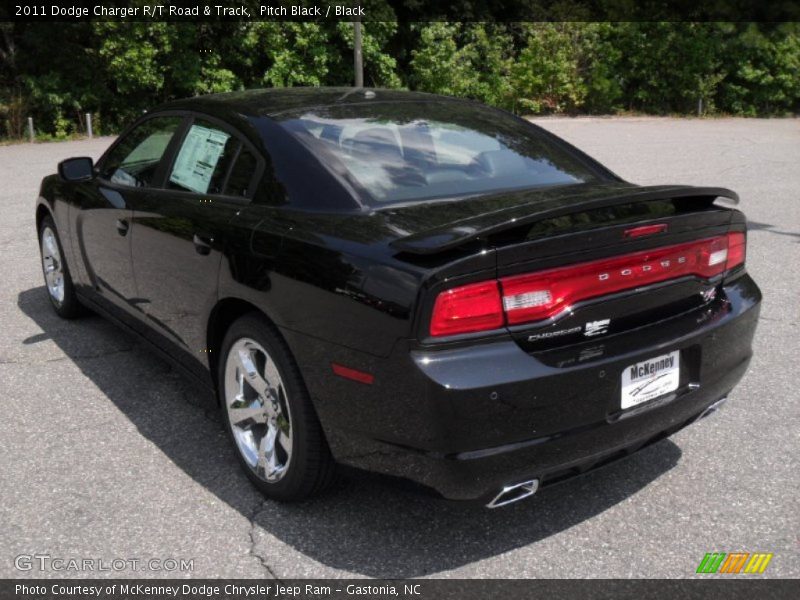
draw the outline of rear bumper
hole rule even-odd
[[[367,386],[331,377],[312,377],[310,387],[336,459],[342,463],[415,481],[455,500],[487,500],[505,485],[535,478],[544,486],[628,454],[665,437],[697,419],[710,405],[727,395],[745,373],[749,362],[762,294],[747,274],[723,286],[723,294],[712,305],[642,329],[601,340],[595,339],[567,349],[527,354],[511,339],[453,349],[433,351],[398,347],[387,360],[344,355],[341,359],[375,374],[375,385]],[[621,372],[631,364],[675,350],[681,351],[681,378],[679,388],[671,394],[626,411],[619,410]]]
[[[540,489],[629,455],[672,434],[695,421],[717,400],[725,397],[746,371],[748,361],[745,361],[711,386],[680,396],[673,401],[618,423],[601,422],[584,429],[577,429],[492,448],[443,456],[429,453],[409,453],[405,458],[403,468],[383,471],[393,474],[398,474],[434,489],[445,497],[452,499],[489,501],[505,485],[538,478]]]

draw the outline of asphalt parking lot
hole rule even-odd
[[[625,178],[641,184],[678,183],[727,186],[739,192],[750,223],[748,267],[765,294],[752,367],[724,410],[618,464],[543,492],[529,501],[494,511],[440,501],[371,478],[345,480],[325,496],[296,506],[264,501],[240,472],[215,412],[197,399],[193,388],[145,347],[96,316],[72,322],[60,321],[50,309],[40,270],[33,207],[40,180],[66,156],[100,155],[111,139],[0,147],[0,403],[0,577],[76,576],[71,572],[16,570],[15,556],[45,553],[53,558],[194,559],[192,572],[147,571],[147,576],[194,577],[691,577],[706,551],[775,553],[764,577],[800,577],[800,379],[798,375],[800,294],[800,120],[686,120],[634,118],[628,119],[545,119],[537,122],[585,150]],[[131,577],[140,573],[127,568],[101,574]]]

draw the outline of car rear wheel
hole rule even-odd
[[[40,249],[44,279],[51,303],[56,313],[63,318],[70,319],[78,317],[83,313],[84,309],[76,295],[70,273],[54,221],[49,215],[42,220],[39,231]]]
[[[252,313],[237,320],[229,329],[223,342],[218,374],[223,417],[239,460],[248,477],[267,497],[287,501],[303,499],[321,491],[332,482],[334,471],[334,464],[317,417],[299,371],[285,343],[267,320]]]

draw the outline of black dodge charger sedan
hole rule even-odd
[[[198,97],[163,105],[134,122],[95,163],[89,158],[66,159],[42,184],[35,212],[46,286],[56,313],[70,319],[90,308],[144,339],[217,397],[236,452],[247,475],[268,497],[290,501],[318,492],[332,480],[336,463],[409,479],[452,499],[477,500],[493,507],[515,502],[548,485],[615,460],[663,438],[718,408],[748,367],[761,296],[745,269],[746,219],[729,205],[739,199],[728,189],[676,185],[640,186],[627,183],[580,151],[529,122],[473,102],[401,91],[320,88],[252,91]]]

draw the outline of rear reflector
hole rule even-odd
[[[336,375],[362,383],[367,384],[372,384],[374,381],[374,376],[371,374],[341,365],[337,363],[331,363],[333,371]]]
[[[430,331],[431,336],[442,336],[496,329],[506,324],[513,325],[532,322],[553,317],[578,302],[681,277],[692,275],[708,279],[742,264],[745,258],[746,242],[744,233],[731,234],[542,271],[457,287],[440,293],[436,300],[431,320]]]

